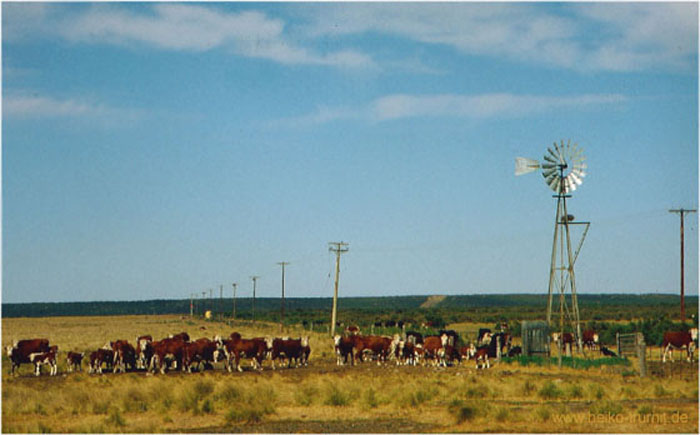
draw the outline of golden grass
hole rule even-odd
[[[375,421],[398,422],[413,421],[412,432],[691,432],[698,431],[698,399],[697,378],[666,378],[622,376],[620,368],[610,367],[582,370],[552,367],[521,367],[516,364],[498,364],[486,371],[476,371],[472,363],[448,368],[383,366],[367,363],[354,367],[336,367],[330,339],[322,334],[311,334],[311,359],[309,368],[271,371],[267,362],[264,372],[226,373],[218,363],[215,371],[192,374],[170,373],[164,376],[133,373],[114,375],[67,374],[61,360],[58,377],[33,377],[29,366],[22,366],[20,377],[9,377],[6,365],[2,375],[2,432],[127,432],[134,433],[243,430],[283,431],[288,426],[298,429],[320,422],[336,422],[356,432],[374,432]],[[244,336],[281,335],[277,325],[229,325],[173,316],[117,316],[111,317],[24,319],[3,319],[3,345],[11,344],[12,338],[47,337],[62,350],[92,350],[115,338],[132,339],[147,332],[158,338],[185,330],[193,337],[227,335],[236,329]],[[656,416],[656,421],[634,421],[635,416]],[[303,331],[294,329],[285,335],[300,336]],[[677,410],[678,421],[671,421]]]

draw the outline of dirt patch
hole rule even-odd
[[[429,296],[420,306],[420,308],[431,308],[436,306],[444,300],[446,299],[446,295],[435,295],[433,296]]]
[[[433,426],[402,419],[385,419],[371,420],[343,420],[321,421],[290,420],[263,422],[252,425],[248,424],[231,425],[220,427],[215,427],[188,429],[182,432],[201,433],[422,433],[437,429]]]

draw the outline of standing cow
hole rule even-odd
[[[687,354],[687,361],[692,362],[694,352],[696,345],[695,341],[698,339],[698,328],[692,328],[687,332],[677,332],[669,331],[664,333],[662,346],[663,354],[662,362],[665,363],[667,353],[670,353],[671,362],[673,361],[672,352],[673,349],[681,349],[686,348]]]
[[[11,374],[14,375],[16,369],[23,363],[33,363],[30,359],[30,355],[34,353],[42,353],[50,351],[48,339],[29,339],[25,340],[21,340],[6,348],[6,352],[11,362]]]

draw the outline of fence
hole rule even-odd
[[[537,354],[550,354],[550,344],[549,329],[546,322],[538,321],[521,321],[522,351],[523,355],[530,356]]]
[[[618,356],[623,357],[634,356],[638,358],[639,368],[639,373],[642,377],[646,376],[646,346],[643,334],[639,332],[638,333],[624,334],[616,333],[616,339]]]

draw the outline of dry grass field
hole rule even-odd
[[[316,432],[393,433],[404,432],[489,432],[698,433],[698,387],[697,364],[675,363],[678,369],[665,376],[653,375],[643,379],[633,374],[633,366],[605,366],[587,370],[499,363],[484,371],[476,371],[472,362],[449,368],[380,366],[370,362],[353,367],[336,367],[331,340],[324,334],[312,333],[310,366],[304,368],[271,370],[266,362],[264,372],[226,373],[218,363],[214,371],[190,374],[172,373],[155,375],[139,373],[93,375],[65,372],[66,351],[90,351],[118,338],[132,341],[145,332],[157,338],[184,331],[194,338],[227,335],[235,329],[245,337],[281,334],[277,325],[229,325],[174,316],[125,316],[117,317],[73,317],[2,320],[2,344],[7,347],[15,338],[44,337],[60,347],[59,375],[35,377],[30,366],[22,365],[19,376],[10,377],[7,356],[3,353],[2,386],[2,432],[114,432],[137,433],[170,432]],[[465,331],[477,330],[479,325],[459,324],[458,329]],[[302,330],[290,330],[283,335],[300,336]]]

